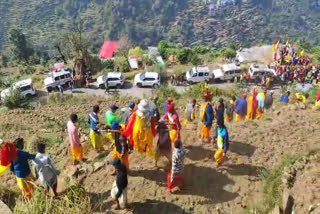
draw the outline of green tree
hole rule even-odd
[[[179,61],[181,64],[185,64],[189,62],[191,58],[192,53],[193,54],[191,49],[189,48],[181,48],[178,52],[178,53],[177,57]]]
[[[168,55],[167,57],[167,49],[170,48],[170,47],[167,41],[162,40],[162,42],[161,40],[158,44],[158,50],[161,56],[165,59],[167,59]]]
[[[115,63],[117,68],[119,72],[129,72],[130,70],[129,64],[127,58],[128,57],[123,56],[119,56],[115,58]]]
[[[130,49],[128,55],[131,56],[133,55],[134,56],[138,58],[138,60],[142,60],[142,57],[144,52],[141,47],[138,47],[137,45],[137,47]]]
[[[30,57],[33,55],[34,51],[30,46],[24,34],[23,34],[21,29],[11,29],[9,33],[9,42],[10,48],[13,54],[15,59],[19,61],[29,62]]]
[[[5,55],[1,55],[1,64],[3,67],[7,67],[8,66],[9,58]]]
[[[223,48],[219,51],[221,56],[225,57],[226,58],[234,58],[236,55],[236,51],[233,49],[228,47],[224,47],[226,48]]]
[[[191,55],[190,62],[193,64],[191,65],[197,66],[203,64],[203,60],[199,57],[199,55],[194,53],[194,54]]]

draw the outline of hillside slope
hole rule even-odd
[[[154,45],[160,40],[164,39],[185,44],[191,44],[197,42],[212,45],[219,46],[237,43],[247,46],[261,42],[270,42],[279,37],[286,39],[291,38],[295,39],[304,37],[315,43],[320,31],[320,3],[316,0],[238,0],[228,1],[180,0],[176,1],[168,0],[122,0],[118,1],[86,0],[56,0],[34,1],[13,0],[0,2],[0,49],[6,46],[9,29],[15,27],[21,27],[39,49],[50,45],[51,41],[60,30],[68,28],[72,22],[77,21],[81,18],[95,46],[99,47],[104,39],[111,39],[115,40],[124,35],[128,37],[132,42],[141,45]],[[231,5],[226,5],[222,2],[231,2]]]
[[[175,213],[221,213],[244,213],[246,207],[261,203],[261,191],[262,181],[260,175],[262,169],[270,170],[280,163],[286,153],[299,154],[319,146],[319,135],[317,123],[320,119],[319,112],[308,109],[304,110],[277,105],[277,109],[269,111],[262,120],[227,123],[230,135],[230,149],[228,153],[227,170],[217,170],[214,158],[214,149],[212,145],[201,143],[198,136],[200,126],[196,122],[183,127],[182,136],[184,146],[187,152],[185,162],[185,187],[182,192],[175,194],[167,194],[166,179],[168,169],[167,160],[161,157],[159,169],[155,168],[153,160],[134,152],[130,157],[129,192],[129,210],[116,213],[154,214]],[[38,110],[14,110],[0,113],[3,119],[0,125],[0,135],[6,139],[15,137],[18,133],[24,136],[28,142],[27,151],[33,151],[32,139],[38,132],[47,137],[50,146],[49,153],[58,167],[63,171],[59,179],[59,191],[63,192],[69,185],[64,181],[75,171],[71,164],[71,156],[64,153],[67,147],[66,133],[62,130],[70,112],[78,112],[81,119],[80,126],[86,127],[85,118],[92,105],[91,97],[71,98],[72,103],[61,103],[41,106]],[[106,209],[109,210],[112,202],[108,195],[115,177],[109,176],[113,168],[106,163],[111,160],[107,152],[100,155],[93,151],[90,144],[84,144],[86,158],[89,160],[80,166],[81,171],[87,172],[77,178],[82,180],[86,190],[90,196],[92,205],[97,213],[104,213]],[[303,171],[297,173],[297,182],[292,189],[293,196],[297,201],[296,209],[304,213],[312,205],[316,205],[319,194],[314,177],[320,170],[315,164],[315,160],[310,160],[310,164],[305,167]],[[16,186],[15,178],[9,172],[0,178],[2,182],[11,188]],[[101,98],[93,97],[94,103],[100,102],[101,106],[106,106],[110,102]],[[301,193],[304,186],[309,188],[310,197],[304,198]],[[107,166],[94,170],[95,166],[101,164]],[[303,179],[310,174],[314,175],[307,180]],[[112,151],[106,144],[107,151]],[[178,112],[181,117],[184,113]]]

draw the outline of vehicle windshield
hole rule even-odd
[[[142,81],[145,77],[145,72],[143,72],[142,74],[141,72],[140,78]]]

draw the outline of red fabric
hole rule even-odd
[[[255,109],[257,109],[258,105],[257,98],[257,90],[255,87],[253,90],[253,94],[252,107],[253,112]]]
[[[117,51],[118,46],[116,42],[112,41],[105,41],[101,48],[99,55],[99,59],[108,59],[113,57],[113,53]]]
[[[173,181],[171,181],[171,177],[172,171],[170,171],[167,178],[167,187],[170,192],[174,187],[182,185],[182,183],[184,179],[184,175],[182,174],[175,174]]]
[[[169,105],[167,111],[170,112],[173,110],[174,110],[174,104],[172,103],[170,104]]]
[[[320,99],[320,91],[318,91],[316,97],[316,101],[319,101]]]
[[[11,143],[5,143],[1,150],[1,165],[4,166],[8,166],[11,162],[15,160],[17,156],[17,151],[15,146]]]
[[[129,142],[131,148],[133,148],[134,144],[133,137],[132,137],[134,125],[136,120],[136,110],[134,110],[131,115],[129,119],[125,129],[122,133],[123,137],[124,135],[125,137],[130,139]]]

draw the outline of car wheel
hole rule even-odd
[[[157,84],[153,84],[153,88],[155,88],[155,89],[159,87],[159,85]]]
[[[50,93],[54,90],[50,87],[48,88],[47,89],[48,93]]]
[[[137,83],[136,86],[140,88],[142,87],[142,84],[141,83]]]
[[[100,84],[99,87],[101,89],[105,89],[105,85],[104,84]]]
[[[119,89],[123,88],[122,87],[121,84],[117,84],[116,88]]]

